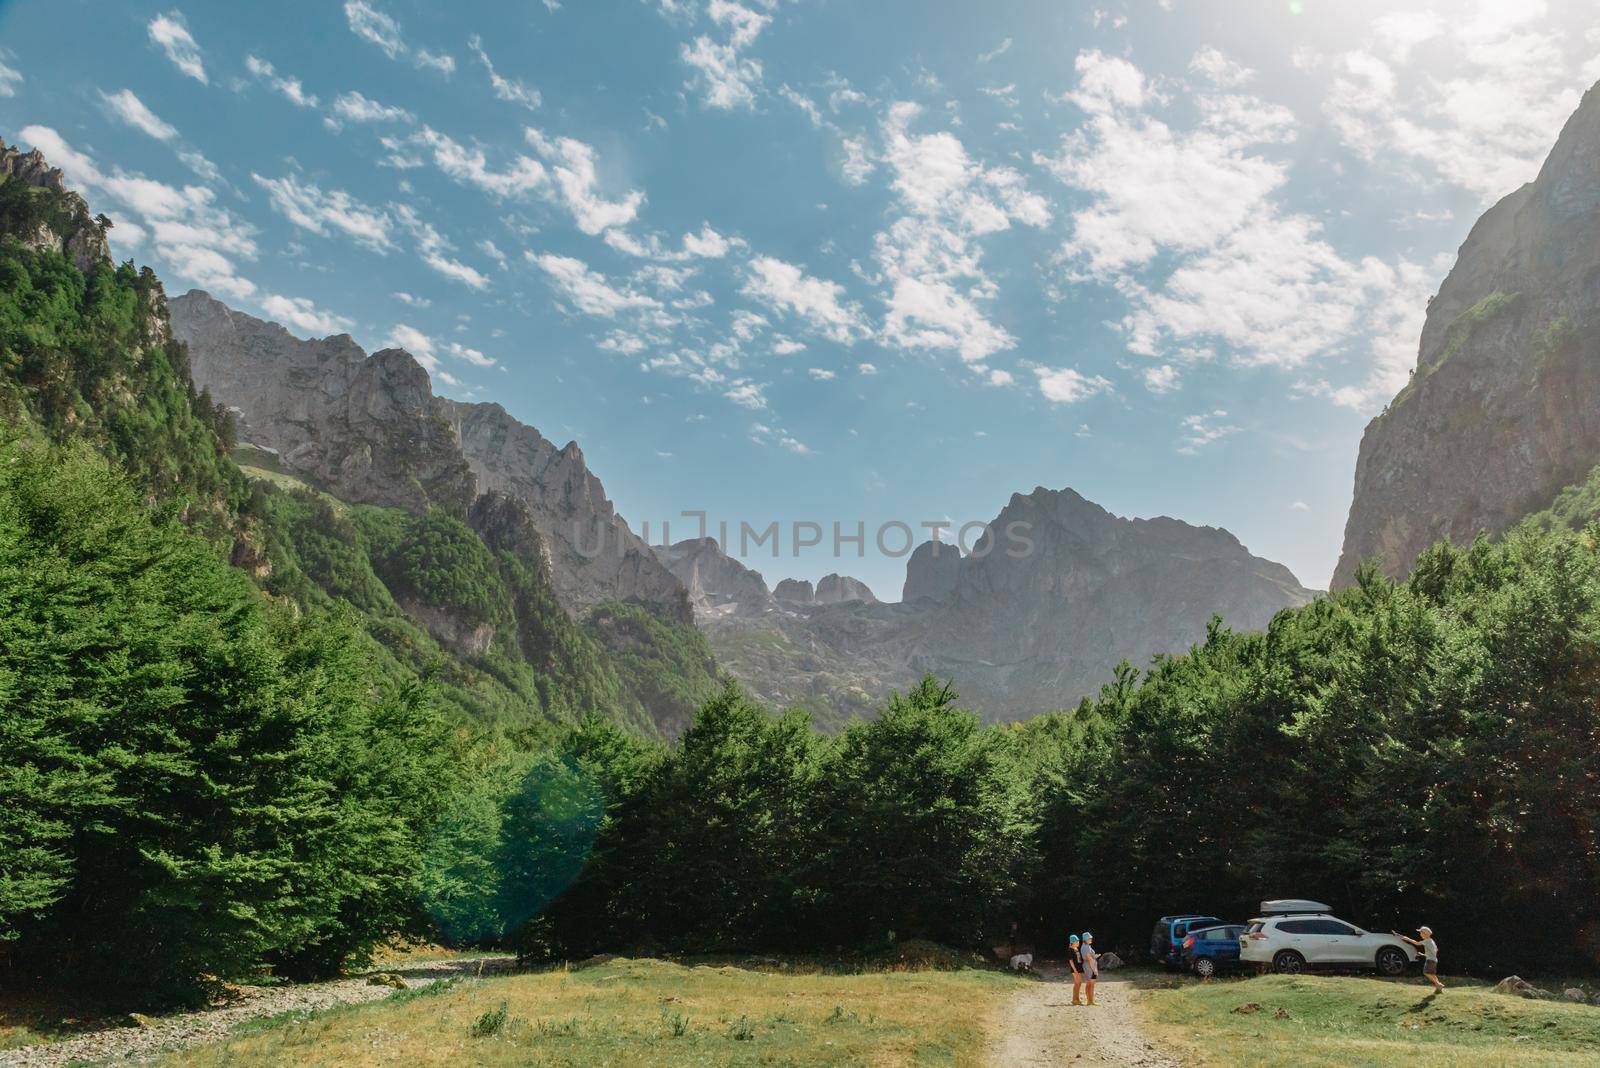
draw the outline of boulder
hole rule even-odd
[[[1531,999],[1547,999],[1551,996],[1549,992],[1535,986],[1519,976],[1514,975],[1505,978],[1495,985],[1494,992]]]
[[[1582,1004],[1586,1004],[1589,999],[1587,994],[1580,988],[1566,988],[1563,993],[1564,998],[1570,1002]]]
[[[402,977],[397,974],[388,972],[380,972],[369,976],[367,980],[368,985],[377,986],[386,986],[398,990],[408,989],[408,985]]]
[[[1239,1005],[1232,1010],[1233,1013],[1245,1015],[1257,1013],[1260,1007],[1258,1003],[1250,1002]]]
[[[1124,966],[1124,962],[1120,956],[1114,952],[1108,952],[1103,954],[1099,958],[1099,964],[1102,970],[1113,970]]]

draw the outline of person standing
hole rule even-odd
[[[1078,934],[1070,934],[1069,941],[1067,963],[1071,973],[1073,985],[1072,1005],[1081,1005],[1080,994],[1083,983],[1083,959],[1080,947],[1080,940]]]
[[[1422,926],[1417,929],[1421,939],[1414,939],[1391,931],[1395,936],[1412,945],[1422,949],[1424,958],[1423,975],[1439,990],[1445,989],[1437,974],[1438,964],[1438,951],[1431,927]]]
[[[1098,955],[1093,946],[1093,933],[1085,932],[1082,936],[1081,952],[1085,979],[1085,989],[1088,1007],[1094,1005],[1094,992],[1099,970]]]

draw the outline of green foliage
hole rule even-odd
[[[715,660],[702,634],[691,624],[665,620],[641,606],[608,601],[596,607],[585,621],[584,631],[605,649],[622,685],[667,732],[676,733],[686,724],[696,709],[713,696],[719,687]]]
[[[1546,531],[1565,529],[1579,529],[1600,520],[1600,465],[1590,470],[1584,480],[1562,490],[1548,509],[1527,517],[1522,524],[1525,530]]]
[[[141,998],[160,998],[187,989],[198,974],[238,975],[265,957],[322,972],[357,957],[409,916],[422,827],[431,823],[448,748],[424,696],[413,690],[376,698],[348,626],[336,617],[298,618],[275,610],[206,543],[172,519],[153,519],[123,477],[86,447],[10,443],[0,449],[0,751],[0,930],[31,963],[112,984],[136,976]]]
[[[189,523],[223,546],[231,540],[235,516],[247,493],[245,479],[227,456],[228,416],[191,389],[183,347],[168,338],[160,286],[152,273],[136,271],[132,264],[95,266],[87,277],[60,252],[30,249],[12,235],[0,237],[0,415],[28,422],[55,440],[84,439],[113,456],[147,495],[170,503]],[[11,181],[0,183],[0,234],[10,235],[21,217],[51,212],[47,198],[62,196]]]

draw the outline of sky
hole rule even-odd
[[[0,0],[0,139],[42,151],[113,225],[113,251],[155,267],[172,295],[195,287],[307,337],[346,332],[370,350],[398,344],[424,363],[441,395],[497,402],[559,444],[576,439],[620,512],[654,542],[728,525],[730,551],[740,556],[740,525],[782,532],[742,555],[769,579],[853,573],[891,601],[900,595],[907,527],[991,520],[1015,492],[1070,487],[1117,514],[1222,526],[1314,587],[1325,587],[1339,551],[1362,428],[1408,378],[1426,305],[1478,214],[1533,175],[1586,88],[1600,78],[1600,30],[1587,3],[1552,0],[1126,0],[1120,3],[785,0],[332,0],[262,3]]]

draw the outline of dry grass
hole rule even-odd
[[[1435,996],[1416,979],[1392,981],[1364,977],[1270,976],[1199,983],[1174,980],[1148,991],[1142,1005],[1150,1031],[1169,1046],[1184,1052],[1186,1063],[1254,1068],[1389,1068],[1448,1068],[1466,1064],[1529,1068],[1600,1064],[1600,1006],[1529,1000],[1493,993],[1488,984],[1444,977],[1450,988]],[[1234,1011],[1253,1002],[1258,1008],[1245,1014]]]
[[[1021,981],[991,970],[893,971],[841,974],[779,966],[759,968],[620,959],[590,968],[542,972],[480,981],[303,1018],[281,1019],[224,1043],[174,1054],[158,1063],[171,1066],[383,1065],[706,1066],[735,1065],[979,1065],[987,1027]]]

